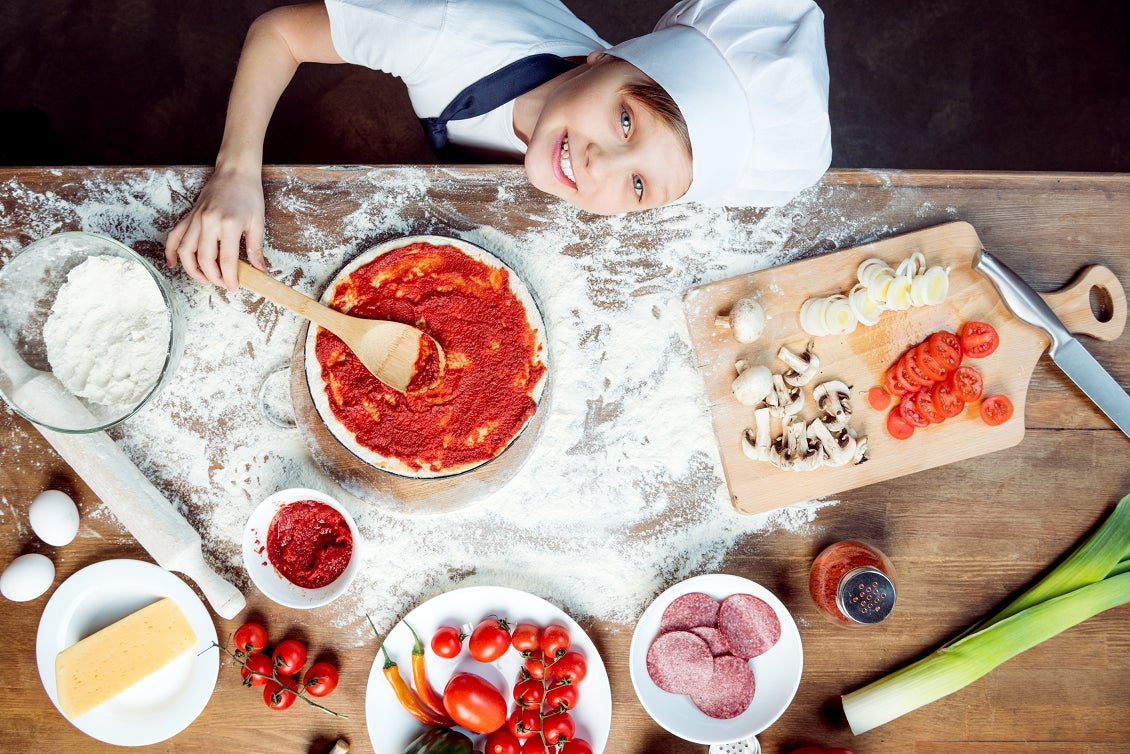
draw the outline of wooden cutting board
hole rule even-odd
[[[982,245],[972,225],[954,222],[696,287],[683,296],[689,330],[719,445],[724,471],[735,508],[742,513],[755,514],[1010,447],[1022,441],[1027,386],[1037,361],[1050,344],[1047,335],[1012,316],[989,281],[971,267]],[[868,438],[869,460],[857,465],[792,472],[746,457],[741,448],[742,431],[753,425],[753,408],[739,403],[730,392],[738,357],[780,373],[788,369],[775,355],[783,344],[800,353],[811,340],[822,367],[815,380],[808,385],[804,418],[810,421],[818,414],[811,396],[812,386],[836,378],[852,387],[853,427]],[[990,357],[964,361],[983,373],[986,395],[1000,393],[1010,397],[1016,409],[1012,420],[992,428],[979,419],[979,402],[970,404],[960,416],[920,430],[907,440],[895,440],[885,430],[886,411],[874,411],[866,401],[869,388],[882,384],[885,371],[907,348],[940,329],[956,331],[969,320],[988,321],[998,330],[1002,344]],[[801,329],[798,312],[806,298],[848,292],[857,281],[856,269],[863,260],[877,256],[893,267],[916,251],[924,253],[927,265],[950,265],[949,294],[941,305],[884,312],[878,324],[840,336],[811,337]],[[1120,336],[1126,320],[1126,296],[1116,277],[1106,267],[1084,268],[1066,288],[1043,296],[1070,331],[1110,341]],[[764,334],[755,343],[741,344],[714,322],[739,298],[752,295],[760,301],[768,317]],[[781,434],[780,420],[774,419],[773,435]],[[1092,312],[1092,290],[1101,309]]]

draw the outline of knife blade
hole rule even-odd
[[[978,252],[973,267],[993,284],[1006,305],[1017,318],[1047,333],[1051,340],[1048,354],[1057,366],[1130,438],[1130,396],[1068,330],[1043,298],[1009,267],[983,249]]]

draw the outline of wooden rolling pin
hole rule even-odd
[[[35,424],[39,431],[161,567],[184,574],[196,583],[217,614],[226,619],[232,618],[244,609],[246,602],[241,592],[211,569],[203,560],[201,536],[177,510],[149,481],[105,432],[78,434],[60,433]],[[14,403],[35,414],[37,407],[45,409],[46,416],[62,411],[79,416],[90,413],[52,374],[34,369],[24,362],[6,335],[0,333],[0,369],[11,383],[10,393]]]

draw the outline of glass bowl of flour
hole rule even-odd
[[[64,232],[34,242],[11,257],[0,269],[0,394],[19,415],[49,430],[70,433],[102,431],[136,414],[155,396],[174,373],[183,348],[184,324],[174,292],[166,279],[148,260],[112,238],[87,232]]]

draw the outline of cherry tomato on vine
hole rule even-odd
[[[321,661],[313,664],[306,672],[303,677],[303,686],[311,697],[323,697],[331,693],[338,686],[339,676],[337,669],[328,662]]]
[[[490,662],[504,655],[511,645],[511,636],[509,630],[509,626],[506,621],[492,616],[483,620],[473,629],[468,642],[468,647],[473,658],[481,662]]]
[[[991,426],[996,426],[1002,424],[1010,419],[1014,412],[1014,407],[1011,401],[1004,395],[997,394],[986,398],[981,402],[980,413],[981,419],[987,424]]]
[[[558,754],[594,754],[590,744],[584,739],[575,738],[570,740],[558,748]]]
[[[564,681],[571,684],[580,683],[585,677],[587,673],[587,663],[582,655],[577,652],[566,652],[551,668],[553,678],[558,682]]]
[[[967,403],[974,402],[981,397],[983,390],[983,379],[980,373],[974,367],[962,366],[948,375],[947,384],[957,399]]]
[[[541,716],[538,709],[529,709],[515,708],[507,720],[507,730],[520,740],[524,741],[538,734],[541,728]]]
[[[524,623],[520,623],[513,628],[512,635],[512,646],[520,652],[528,652],[540,648],[540,629],[535,625]]]
[[[889,434],[897,440],[904,440],[910,438],[914,432],[915,427],[905,420],[900,410],[897,406],[891,409],[887,416],[886,427]]]
[[[264,701],[271,709],[279,711],[289,708],[295,701],[297,697],[294,691],[299,687],[297,681],[293,676],[286,675],[278,677],[280,682],[270,680],[264,686]]]
[[[506,728],[502,728],[488,736],[485,742],[485,754],[520,754],[522,747],[522,740],[517,737]]]
[[[541,650],[532,650],[529,654],[524,663],[524,669],[530,678],[542,680],[545,676],[545,666],[542,655]]]
[[[523,708],[539,708],[545,695],[545,687],[542,680],[532,678],[521,681],[515,685],[513,692],[513,696],[516,703]]]
[[[542,720],[542,736],[546,743],[552,746],[560,742],[569,740],[575,734],[575,723],[569,712],[560,712],[545,716]]]
[[[567,652],[571,643],[568,631],[565,627],[558,624],[551,624],[542,631],[540,646],[542,654],[548,664],[552,664]]]
[[[244,685],[250,687],[262,686],[270,680],[273,668],[271,658],[263,653],[249,655],[244,661],[244,666],[240,669]]]
[[[579,690],[577,686],[567,683],[566,684],[556,685],[546,691],[545,695],[544,704],[547,710],[558,711],[571,710],[575,708],[579,698]]]
[[[307,652],[305,645],[295,639],[288,639],[279,643],[272,654],[272,659],[277,673],[281,675],[291,675],[297,673],[306,662]]]
[[[252,655],[262,652],[266,647],[268,638],[266,629],[260,624],[253,622],[249,622],[240,626],[233,635],[233,642],[237,652],[246,655]]]
[[[971,358],[983,358],[993,353],[999,345],[999,334],[990,324],[978,321],[965,322],[960,331],[960,341],[963,354]]]
[[[463,640],[465,636],[460,630],[450,626],[441,626],[434,634],[430,643],[431,648],[437,656],[448,659],[456,657],[461,650]]]

